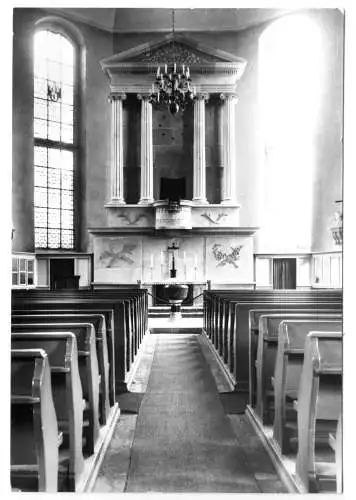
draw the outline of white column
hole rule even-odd
[[[193,201],[198,204],[201,203],[207,203],[206,194],[206,170],[205,147],[205,102],[208,98],[208,94],[198,94],[195,99],[194,104],[194,140],[193,187]]]
[[[223,101],[222,117],[223,123],[222,131],[223,135],[223,170],[221,190],[221,204],[236,204],[235,187],[236,182],[235,177],[236,160],[235,159],[235,143],[236,139],[235,134],[235,105],[237,101],[237,96],[233,94],[221,94],[220,97]]]
[[[111,201],[120,204],[125,204],[124,195],[123,161],[123,102],[126,98],[126,96],[123,92],[122,94],[112,94],[110,97],[112,109],[111,143]]]
[[[150,204],[154,201],[153,194],[153,156],[152,133],[152,106],[149,100],[149,96],[138,94],[138,99],[142,101],[141,110],[141,187],[139,204]]]

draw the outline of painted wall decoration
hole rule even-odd
[[[127,223],[130,225],[134,225],[141,221],[146,221],[148,220],[148,216],[146,214],[142,213],[129,216],[129,213],[124,212],[122,213],[117,214],[117,218],[123,223]]]
[[[225,266],[230,264],[237,268],[239,267],[237,262],[240,258],[240,251],[243,245],[237,246],[230,246],[230,249],[227,250],[222,244],[215,243],[212,248],[212,252],[217,263],[217,267]]]
[[[206,279],[212,280],[212,285],[222,283],[252,283],[253,279],[253,239],[249,236],[229,236],[224,236],[206,237],[206,252],[205,256],[206,262]]]
[[[220,212],[216,214],[210,212],[206,212],[200,215],[203,217],[207,219],[209,221],[215,224],[220,224],[223,220],[224,218],[228,216],[228,214],[221,212]]]
[[[134,240],[126,238],[117,238],[113,239],[109,239],[103,240],[99,248],[97,264],[99,268],[117,268],[131,266],[136,262],[135,253],[138,246],[138,242]]]

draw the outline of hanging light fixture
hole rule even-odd
[[[153,104],[163,104],[168,105],[169,110],[173,115],[180,111],[184,111],[186,105],[194,99],[194,92],[191,87],[190,69],[189,66],[182,64],[181,68],[177,68],[175,53],[175,46],[174,42],[175,30],[174,21],[175,11],[173,8],[172,13],[172,35],[173,63],[170,69],[166,63],[164,66],[164,73],[159,65],[157,69],[156,81],[152,86],[152,93],[150,97],[150,102]]]

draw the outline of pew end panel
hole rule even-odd
[[[15,333],[28,332],[51,332],[55,331],[73,333],[77,339],[79,372],[82,388],[83,395],[88,403],[85,409],[85,415],[89,422],[88,428],[84,425],[86,441],[85,452],[89,454],[94,453],[95,443],[98,437],[99,431],[99,388],[100,380],[96,350],[95,330],[92,324],[88,323],[66,323],[13,323],[12,330]]]
[[[304,355],[304,347],[306,337],[311,330],[330,331],[341,331],[342,327],[341,320],[322,319],[326,317],[321,315],[317,321],[311,315],[309,320],[293,319],[285,320],[280,323],[279,328],[278,346],[274,380],[275,412],[273,430],[273,437],[280,448],[282,454],[296,453],[297,441],[298,436],[297,431],[297,414],[293,406],[293,402],[298,398],[298,394],[303,367]]]
[[[78,355],[76,338],[74,334],[65,332],[25,332],[23,333],[13,333],[11,337],[11,347],[17,349],[26,349],[41,348],[46,351],[50,362],[52,391],[59,430],[63,433],[63,441],[60,451],[60,461],[63,466],[68,461],[68,473],[64,479],[70,492],[74,491],[84,467],[84,461],[82,449],[83,415],[83,397],[78,364]]]
[[[29,478],[31,484],[37,481],[37,489],[41,492],[57,492],[58,488],[58,426],[52,396],[50,367],[47,355],[42,349],[29,349],[27,350],[12,350],[11,355],[11,482],[13,487],[26,490]],[[25,421],[21,420],[25,415]],[[30,459],[31,463],[25,463]]]
[[[305,354],[298,400],[298,451],[296,465],[296,474],[306,492],[319,492],[327,489],[336,490],[336,469],[334,461],[329,459],[331,452],[328,442],[329,432],[335,432],[338,420],[342,410],[342,332],[310,332],[307,336],[305,343]],[[319,448],[316,436],[318,432],[321,436]]]

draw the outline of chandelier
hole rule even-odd
[[[194,99],[194,92],[191,87],[190,69],[189,66],[182,64],[181,68],[177,68],[177,64],[175,60],[175,52],[174,37],[175,33],[174,26],[174,17],[175,11],[173,8],[172,13],[172,35],[173,63],[170,69],[166,63],[164,66],[164,73],[159,65],[157,69],[156,81],[152,86],[152,93],[150,96],[150,102],[153,104],[161,104],[168,105],[169,112],[173,115],[180,111],[184,111],[186,105]]]

